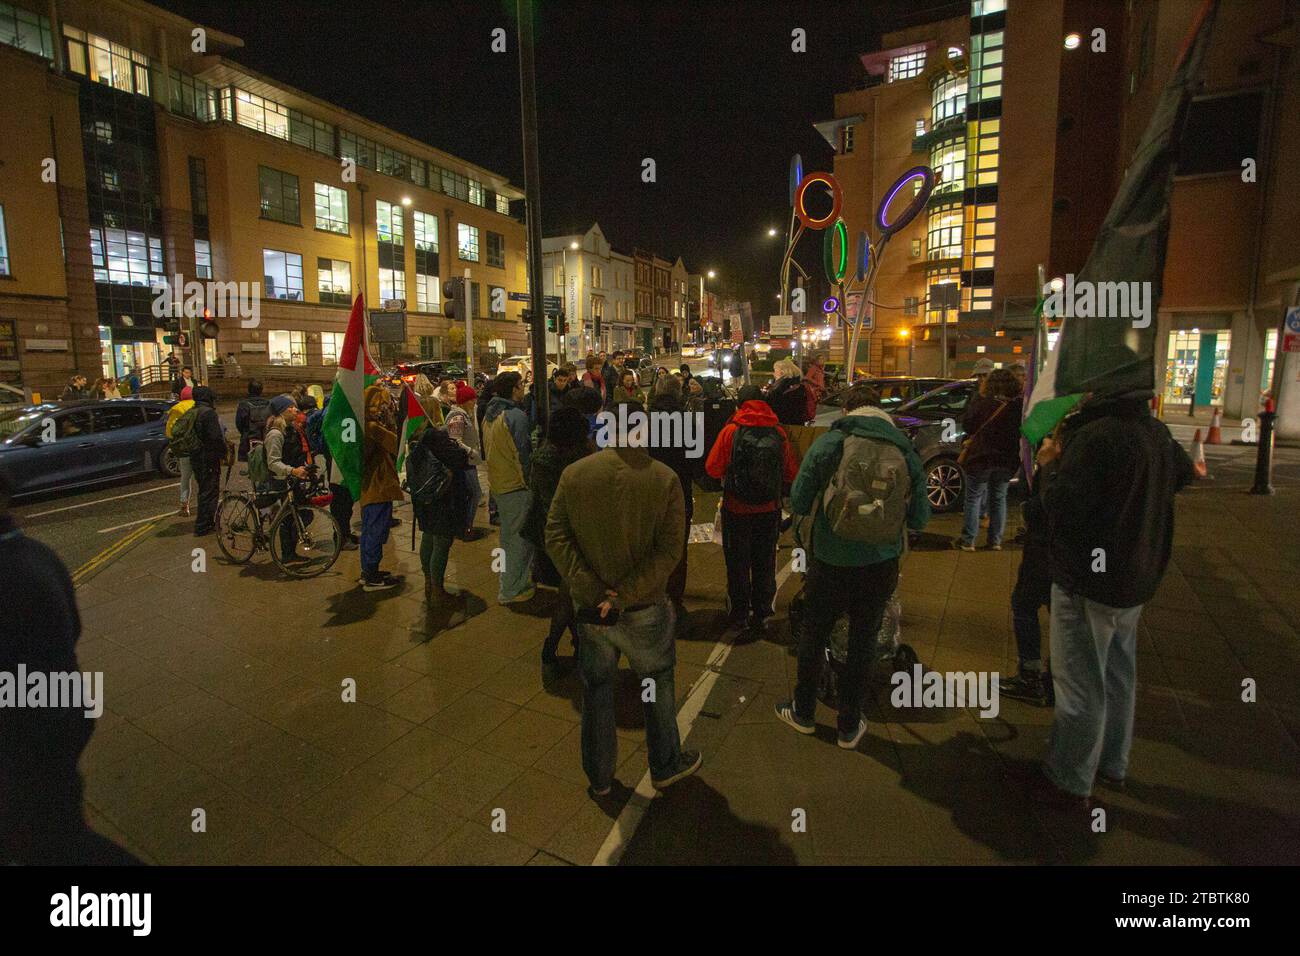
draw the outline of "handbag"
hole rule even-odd
[[[957,457],[957,463],[964,467],[976,439],[982,431],[990,425],[1011,403],[1004,401],[974,434],[964,439],[961,449]]]

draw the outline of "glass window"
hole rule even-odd
[[[303,280],[301,255],[294,253],[270,249],[263,249],[264,264],[263,297],[298,301],[303,301]]]
[[[300,224],[300,213],[298,179],[295,175],[259,165],[260,210],[262,218],[294,224]]]
[[[443,168],[441,174],[442,190],[444,194],[468,202],[469,200],[469,181],[466,177]]]
[[[966,168],[966,187],[971,187],[998,183],[1000,135],[1000,118],[970,121],[967,125],[967,154],[969,158]]]
[[[349,233],[348,212],[348,195],[343,189],[316,181],[315,186],[315,228],[345,235]]]
[[[141,232],[109,228],[91,227],[90,232],[92,263],[95,281],[126,285],[151,286],[163,281],[163,271],[161,239],[147,236]]]
[[[488,231],[486,235],[487,241],[487,264],[494,267],[505,268],[505,244],[503,235]]]
[[[461,260],[479,262],[479,229],[461,222],[458,226],[458,255]]]
[[[421,335],[418,340],[419,344],[419,358],[427,360],[436,360],[441,358],[441,339],[437,337],[429,335]]]
[[[413,215],[414,219],[415,239],[415,248],[419,250],[437,252],[439,247],[438,242],[438,221],[437,216],[417,211]]]
[[[268,334],[268,348],[270,364],[286,366],[306,366],[306,356],[305,331],[270,330]]]
[[[380,300],[405,299],[405,274],[403,269],[385,268],[379,268]]]
[[[377,241],[398,246],[404,245],[404,227],[403,210],[402,205],[376,200],[376,219]]]
[[[924,68],[926,57],[925,50],[917,52],[905,54],[892,58],[889,63],[889,72],[888,83],[920,75]]]
[[[145,55],[104,38],[65,26],[64,33],[70,71],[125,92],[148,96],[150,92],[149,73],[149,60]],[[0,35],[4,34],[3,20],[0,16]]]
[[[983,34],[976,34],[971,37],[970,67],[968,84],[969,90],[969,101],[973,103],[1001,97],[1003,31],[999,30]]]
[[[1263,357],[1264,359],[1260,387],[1261,391],[1272,391],[1278,338],[1278,329],[1271,329],[1267,331]]]
[[[955,76],[949,73],[943,73],[936,79],[932,89],[932,125],[936,125],[950,118],[964,115],[967,101],[967,78],[963,76]]]
[[[254,129],[285,140],[289,140],[289,111],[287,107],[241,89],[235,89],[235,104],[236,120],[239,125]]]
[[[482,183],[473,179],[468,179],[468,200],[473,204],[480,206],[484,206],[484,196]]]
[[[143,411],[139,406],[128,406],[103,407],[92,409],[93,421],[93,429],[96,433],[116,430],[127,427],[144,424],[144,418]]]
[[[4,43],[41,56],[47,59],[53,60],[53,44],[50,22],[47,18],[20,8],[16,8],[7,3],[0,2],[0,43]]]
[[[88,410],[84,410],[56,416],[56,441],[80,435],[90,434],[93,430],[92,421],[92,413]]]
[[[213,275],[210,242],[207,240],[195,239],[195,276],[200,279],[211,279]]]
[[[340,332],[321,332],[322,364],[326,366],[337,366],[341,353],[346,333]]]
[[[927,244],[927,258],[931,260],[957,258],[962,255],[962,235],[963,213],[961,204],[954,203],[938,207],[932,210],[928,217]]]
[[[0,275],[6,276],[11,274],[4,213],[4,207],[0,204]]]
[[[214,107],[214,91],[204,82],[173,68],[169,70],[170,86],[170,107],[173,112],[206,122],[215,118]]]
[[[996,243],[996,204],[980,204],[965,207],[965,221],[963,269],[968,271],[978,269],[989,269],[994,267],[994,255]]]
[[[495,207],[497,212],[508,216],[510,212],[510,199],[498,193],[495,198]]]
[[[417,301],[417,311],[434,312],[440,310],[440,292],[439,277],[435,275],[416,274]]]
[[[350,263],[345,261],[322,258],[318,258],[318,288],[320,302],[347,305],[352,301],[351,296]]]
[[[930,166],[935,172],[938,180],[934,188],[934,193],[960,192],[965,186],[966,145],[964,136],[957,135],[945,138],[931,147]]]

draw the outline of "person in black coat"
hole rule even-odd
[[[693,476],[704,456],[694,459],[688,457],[685,446],[651,447],[648,452],[652,458],[668,466],[677,476],[682,488],[685,510],[684,538],[688,539],[693,516]],[[686,410],[682,395],[682,381],[672,374],[659,377],[654,387],[654,394],[649,403],[649,411],[685,415]],[[678,611],[677,619],[684,622],[683,604],[687,570],[687,550],[684,546],[680,561],[668,579],[666,591]]]
[[[781,424],[786,425],[804,425],[807,421],[807,394],[798,366],[791,360],[787,359],[777,363],[776,371],[780,377],[774,382],[764,398],[772,408]]]
[[[451,489],[442,498],[423,508],[413,500],[415,518],[422,533],[420,551],[421,565],[424,570],[426,600],[459,598],[463,592],[445,587],[445,574],[453,541],[457,535],[463,534],[468,522],[465,505],[468,499],[464,473],[469,466],[469,448],[452,438],[442,426],[430,425],[421,432],[418,441],[420,446],[451,472]]]
[[[240,437],[238,449],[238,461],[247,462],[251,441],[264,441],[266,423],[270,410],[270,401],[263,396],[263,383],[256,379],[251,379],[248,384],[248,397],[239,403],[236,411],[235,424]]]
[[[1006,499],[1010,480],[1020,467],[1020,427],[1022,415],[1022,400],[1019,383],[1009,370],[997,369],[989,374],[981,393],[972,400],[962,420],[966,441],[961,462],[966,482],[963,533],[953,541],[953,547],[973,552],[978,534],[981,513],[986,502],[989,511],[988,545],[991,550],[1001,550],[1006,516]]]
[[[226,458],[226,444],[223,427],[215,407],[215,396],[211,389],[205,386],[193,387],[192,394],[196,411],[195,430],[199,440],[199,448],[191,456],[193,472],[198,485],[198,500],[194,532],[196,536],[203,536],[214,531],[220,488],[220,469]]]

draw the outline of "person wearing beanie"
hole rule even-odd
[[[469,453],[463,476],[464,505],[461,511],[465,526],[457,532],[465,541],[474,541],[484,536],[485,532],[474,527],[474,521],[482,495],[477,466],[482,461],[480,440],[476,416],[477,392],[464,381],[456,381],[453,387],[454,403],[448,407],[445,418],[445,426],[449,436],[465,445]]]
[[[271,475],[268,491],[280,495],[289,491],[288,477],[303,479],[308,478],[308,467],[312,461],[303,425],[304,416],[298,402],[288,395],[278,395],[270,401],[271,414],[267,421],[264,439],[267,467]],[[292,521],[281,522],[279,531],[282,555],[292,560],[296,558],[297,530]]]
[[[189,516],[191,512],[190,504],[191,486],[193,482],[193,471],[190,458],[186,456],[175,456],[179,469],[179,508],[177,514],[181,516]],[[191,386],[186,386],[181,390],[178,401],[169,409],[165,425],[165,435],[170,440],[176,422],[194,406]]]

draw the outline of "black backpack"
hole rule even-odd
[[[422,439],[408,449],[405,462],[405,477],[402,487],[410,496],[414,513],[423,522],[430,511],[448,498],[453,488],[453,477],[450,470],[434,455],[429,443]],[[429,428],[439,427],[430,424]]]
[[[724,490],[745,504],[758,505],[780,500],[782,491],[783,459],[783,440],[778,428],[770,426],[738,426],[734,437],[731,457],[724,481]]]
[[[248,438],[252,441],[264,441],[267,422],[270,415],[270,401],[261,397],[251,397],[245,400],[249,410],[248,422]]]

